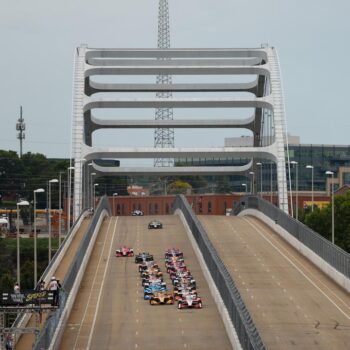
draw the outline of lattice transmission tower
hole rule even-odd
[[[163,49],[170,49],[170,37],[169,14],[168,0],[159,0],[158,25],[158,48]],[[154,134],[154,147],[159,148],[174,148],[174,129],[168,128],[156,128]],[[157,108],[155,114],[155,120],[173,120],[173,108]],[[154,166],[159,167],[174,166],[174,159],[170,158],[156,158],[154,161]],[[158,75],[156,80],[157,84],[167,85],[172,83],[172,77],[169,75]],[[164,92],[157,92],[156,95],[159,98],[169,98],[173,95],[169,90]],[[162,60],[169,59],[165,57],[160,59]]]

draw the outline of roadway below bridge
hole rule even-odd
[[[97,238],[74,305],[63,335],[60,349],[165,349],[169,350],[188,349],[228,349],[232,348],[219,313],[188,237],[179,216],[157,216],[163,224],[163,230],[148,230],[148,222],[156,217],[113,217],[104,221]],[[178,310],[176,305],[166,305],[152,306],[143,299],[143,290],[139,273],[133,258],[115,258],[115,250],[123,245],[134,248],[135,253],[146,251],[152,254],[164,273],[164,253],[167,248],[176,247],[184,252],[185,262],[197,281],[197,290],[203,301],[203,309],[194,309]],[[169,289],[171,283],[165,271],[164,275]]]
[[[262,222],[252,217],[198,216],[223,262],[232,276],[265,344],[268,349],[350,349],[350,297],[348,293],[336,284]]]

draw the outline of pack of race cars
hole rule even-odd
[[[171,248],[165,252],[165,266],[173,285],[173,293],[169,292],[163,278],[163,274],[160,269],[158,264],[155,263],[152,255],[146,252],[135,255],[135,261],[138,265],[138,270],[140,274],[144,291],[144,299],[149,301],[150,305],[169,305],[177,302],[178,309],[193,308],[197,309],[202,308],[202,300],[198,295],[196,289],[196,282],[186,265],[184,261],[183,253],[179,249]]]
[[[196,287],[196,282],[190,271],[184,261],[183,252],[176,248],[170,248],[165,252],[164,257],[166,270],[172,282],[173,288],[173,293],[169,292],[163,278],[163,274],[160,269],[158,264],[155,263],[153,256],[147,252],[140,253],[135,256],[135,262],[138,266],[143,288],[144,299],[149,301],[150,305],[171,305],[177,302],[178,309],[193,308],[199,309],[202,308],[202,301],[197,292]],[[123,246],[116,250],[116,257],[134,257],[133,249]]]

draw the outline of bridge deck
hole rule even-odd
[[[82,222],[80,227],[76,233],[61,263],[57,268],[54,274],[58,278],[63,281],[66,274],[75,255],[83,237],[87,229],[90,222],[90,218],[85,218]],[[27,350],[32,348],[32,345],[35,339],[34,334],[23,334],[20,338],[16,346],[16,350]],[[35,323],[35,319],[33,315],[29,321],[27,327],[34,327]],[[43,323],[45,320],[46,313],[43,316]]]
[[[200,219],[219,254],[235,281],[264,342],[268,349],[350,349],[350,295],[332,281],[264,224],[256,219],[251,217],[199,216]]]
[[[176,216],[162,216],[158,218],[163,222],[164,228],[160,230],[147,230],[147,224],[153,217],[114,217],[105,221],[101,229],[91,256],[75,303],[63,336],[61,349],[169,349],[231,349],[231,345],[226,334],[223,323],[212,298],[196,257],[180,219]],[[143,291],[139,274],[133,258],[115,258],[114,253],[115,249],[122,245],[126,245],[134,248],[135,252],[147,251],[153,254],[156,261],[164,272],[164,251],[171,247],[177,247],[183,250],[186,263],[192,272],[197,281],[199,294],[203,299],[203,310],[177,310],[176,305],[162,306],[150,306],[148,302],[143,299]],[[164,273],[167,285],[171,286],[168,276]]]

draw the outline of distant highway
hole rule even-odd
[[[105,220],[98,237],[83,279],[79,293],[64,333],[61,349],[165,349],[169,350],[188,349],[232,349],[215,303],[212,298],[197,259],[180,220],[177,216],[161,216],[156,218],[163,222],[163,230],[148,230],[147,225],[150,220],[156,217],[148,216],[146,217],[115,217]],[[164,253],[167,248],[177,247],[183,250],[186,262],[197,281],[199,294],[203,300],[203,310],[177,310],[176,305],[160,306],[152,306],[143,299],[143,288],[134,258],[118,258],[114,256],[115,248],[126,245],[134,248],[135,252],[147,251],[154,255],[156,261],[163,270],[168,287],[172,286],[164,268]]]
[[[263,223],[252,217],[199,216],[200,220],[224,263],[235,281],[267,349],[350,349],[350,295],[326,276]]]

